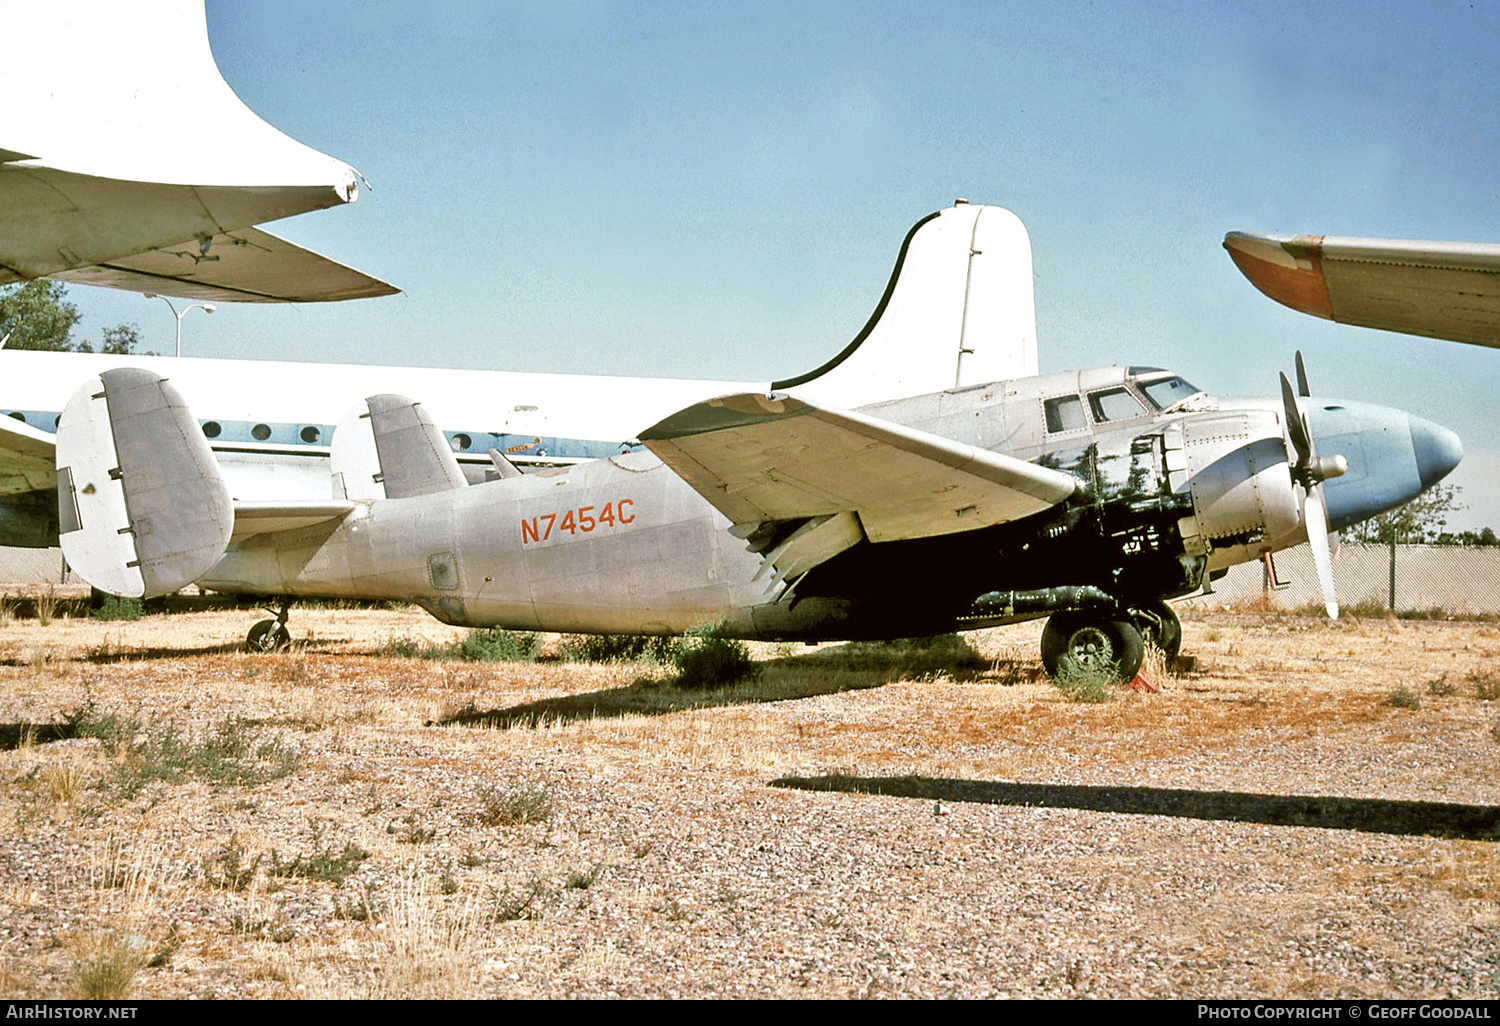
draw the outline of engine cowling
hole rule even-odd
[[[1188,555],[1207,555],[1210,571],[1243,562],[1302,540],[1304,530],[1298,493],[1291,472],[1282,425],[1276,413],[1268,410],[1233,410],[1210,415],[1198,414],[1169,425],[1164,435],[1169,480],[1174,491],[1190,491],[1195,512],[1178,523]]]

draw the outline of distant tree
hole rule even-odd
[[[6,348],[49,351],[72,351],[71,333],[81,316],[76,306],[66,300],[66,286],[57,282],[34,280],[0,288],[0,338],[9,335]]]
[[[111,327],[103,328],[100,353],[115,355],[130,355],[136,353],[136,348],[140,343],[140,331],[136,324],[121,323]]]
[[[1438,537],[1437,544],[1444,545],[1453,545],[1469,547],[1484,547],[1500,545],[1500,538],[1492,527],[1485,527],[1479,531],[1465,531],[1454,534],[1445,532]]]
[[[95,351],[87,341],[73,342],[70,335],[82,316],[76,306],[67,300],[67,289],[62,283],[40,280],[0,288],[0,339],[10,334],[5,348],[29,350],[91,353]],[[141,342],[139,327],[134,324],[121,323],[103,330],[99,353],[115,355],[135,355]]]
[[[1379,516],[1345,529],[1343,539],[1351,543],[1388,544],[1394,539],[1398,544],[1440,543],[1445,531],[1448,516],[1468,507],[1459,502],[1460,487],[1450,484],[1438,484],[1406,504]]]

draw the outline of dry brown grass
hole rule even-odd
[[[708,694],[665,687],[650,664],[464,664],[389,657],[392,637],[450,643],[459,633],[410,611],[312,609],[292,614],[298,649],[279,657],[234,651],[255,612],[215,612],[118,622],[13,618],[0,633],[0,721],[31,741],[0,752],[0,922],[0,996],[267,997],[984,995],[1117,996],[1493,996],[1500,876],[1494,841],[1440,835],[1443,807],[1495,804],[1495,704],[1480,697],[1500,648],[1500,630],[1485,624],[1342,622],[1242,613],[1187,618],[1191,672],[1146,665],[1161,691],[1092,706],[1069,702],[1039,674],[1035,623],[969,635],[964,646],[753,646],[765,670],[756,682]],[[90,701],[156,729],[169,723],[196,737],[231,719],[297,750],[294,774],[251,787],[199,778],[122,789],[114,756],[96,739],[41,741],[20,726],[55,724]],[[784,778],[904,780],[906,798],[767,786]],[[502,798],[531,789],[548,797],[548,815],[508,815]],[[1183,796],[1191,811],[1138,815],[1156,792]],[[1279,795],[1304,801],[1291,815],[1331,815],[1334,826],[1289,825]],[[1419,710],[1386,704],[1402,685],[1422,695]],[[1412,827],[1378,802],[1405,800]],[[1460,687],[1428,689],[1441,674]],[[271,873],[295,862],[309,874]]]

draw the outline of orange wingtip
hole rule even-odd
[[[1271,237],[1232,232],[1226,236],[1223,244],[1236,265],[1249,281],[1261,292],[1279,303],[1301,312],[1326,319],[1332,319],[1332,306],[1322,268],[1322,236]]]

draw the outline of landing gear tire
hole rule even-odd
[[[1170,664],[1179,655],[1182,639],[1182,630],[1180,620],[1168,604],[1158,599],[1131,609],[1146,643],[1159,649]]]
[[[1076,613],[1057,613],[1048,620],[1041,639],[1041,655],[1044,666],[1050,676],[1112,672],[1121,682],[1133,679],[1139,671],[1144,655],[1144,640],[1141,632],[1134,623],[1124,620],[1107,620]]]
[[[291,645],[290,633],[285,624],[275,619],[268,619],[256,623],[247,634],[246,649],[252,652],[276,652]]]

